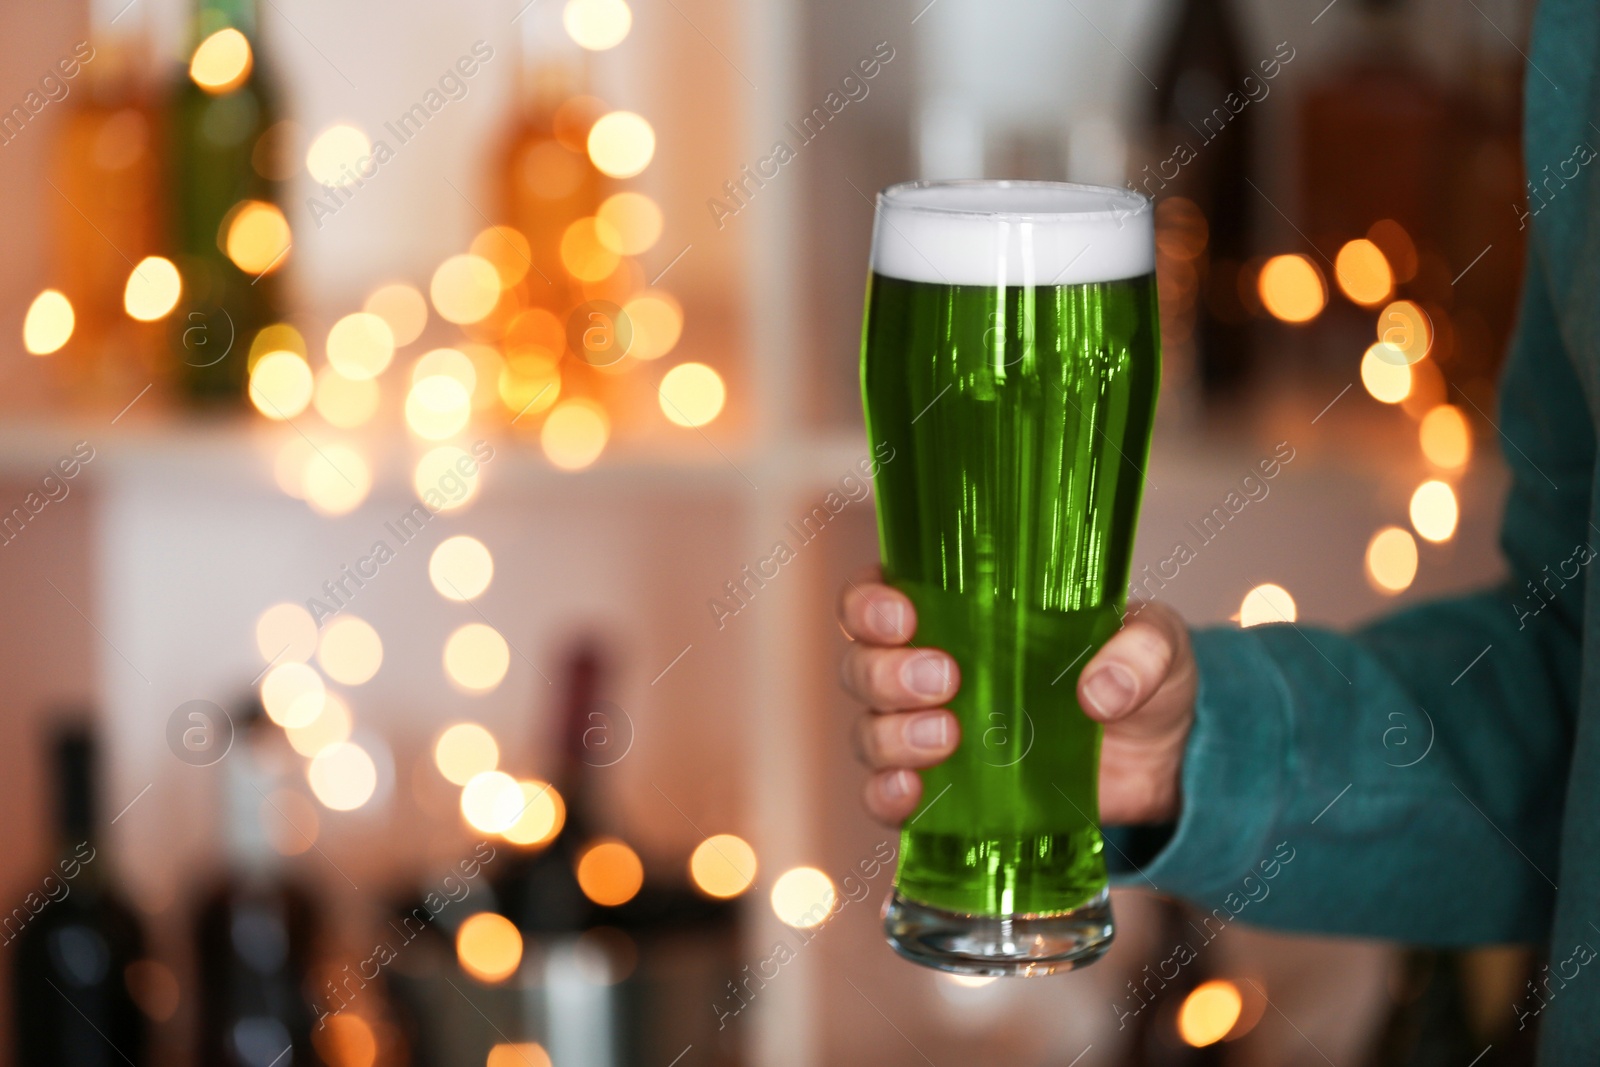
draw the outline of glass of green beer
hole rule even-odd
[[[1048,182],[942,181],[897,184],[879,193],[863,335],[861,377],[868,434],[882,460],[875,476],[881,554],[886,581],[912,598],[919,619],[913,646],[945,650],[960,664],[961,690],[950,706],[963,730],[956,753],[922,773],[923,800],[904,826],[895,889],[885,909],[885,929],[893,949],[915,962],[957,973],[993,976],[1049,974],[1093,962],[1109,947],[1114,932],[1098,814],[1097,772],[1102,729],[1082,712],[1074,693],[1081,668],[1121,625],[1160,374],[1153,226],[1150,201],[1127,190]]]

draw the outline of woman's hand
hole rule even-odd
[[[852,642],[840,667],[844,689],[869,706],[854,731],[858,756],[872,771],[864,792],[865,807],[878,820],[896,826],[915,810],[923,789],[914,769],[934,766],[954,752],[961,738],[957,719],[945,706],[960,689],[959,668],[946,652],[912,646],[917,624],[915,609],[905,595],[873,578],[848,583],[839,600],[839,620]],[[1082,669],[1076,691],[1084,713],[1104,724],[1099,787],[1101,821],[1107,825],[1166,822],[1178,816],[1182,755],[1193,719],[1197,674],[1187,629],[1174,610],[1152,602],[1122,628]]]

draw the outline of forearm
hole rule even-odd
[[[1556,874],[1557,839],[1576,696],[1579,641],[1558,612],[1524,626],[1504,589],[1416,608],[1350,636],[1288,625],[1199,633],[1194,637],[1202,682],[1184,768],[1182,813],[1167,846],[1130,879],[1263,924],[1435,943],[1514,941],[1538,939],[1547,925]]]

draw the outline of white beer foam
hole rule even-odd
[[[876,273],[910,281],[995,287],[1057,285],[1120,280],[1150,274],[1154,269],[1153,209],[1148,198],[1125,189],[1043,181],[936,181],[893,184],[878,194],[871,263]]]

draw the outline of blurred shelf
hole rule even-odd
[[[413,467],[419,455],[440,444],[466,445],[482,439],[495,448],[486,492],[575,491],[643,493],[774,489],[781,492],[837,482],[869,455],[864,434],[843,432],[808,436],[761,445],[731,445],[695,430],[678,430],[679,440],[654,444],[625,442],[610,446],[596,463],[577,472],[554,468],[532,438],[509,434],[500,426],[444,442],[427,442],[393,432],[343,431],[320,425],[270,423],[251,417],[164,422],[130,422],[115,426],[95,416],[11,420],[0,428],[0,476],[37,482],[79,442],[87,441],[96,452],[82,474],[91,484],[153,477],[198,479],[205,484],[260,488],[280,493],[273,478],[273,463],[279,449],[300,436],[318,445],[336,442],[356,448],[372,467],[374,495],[409,494]]]

